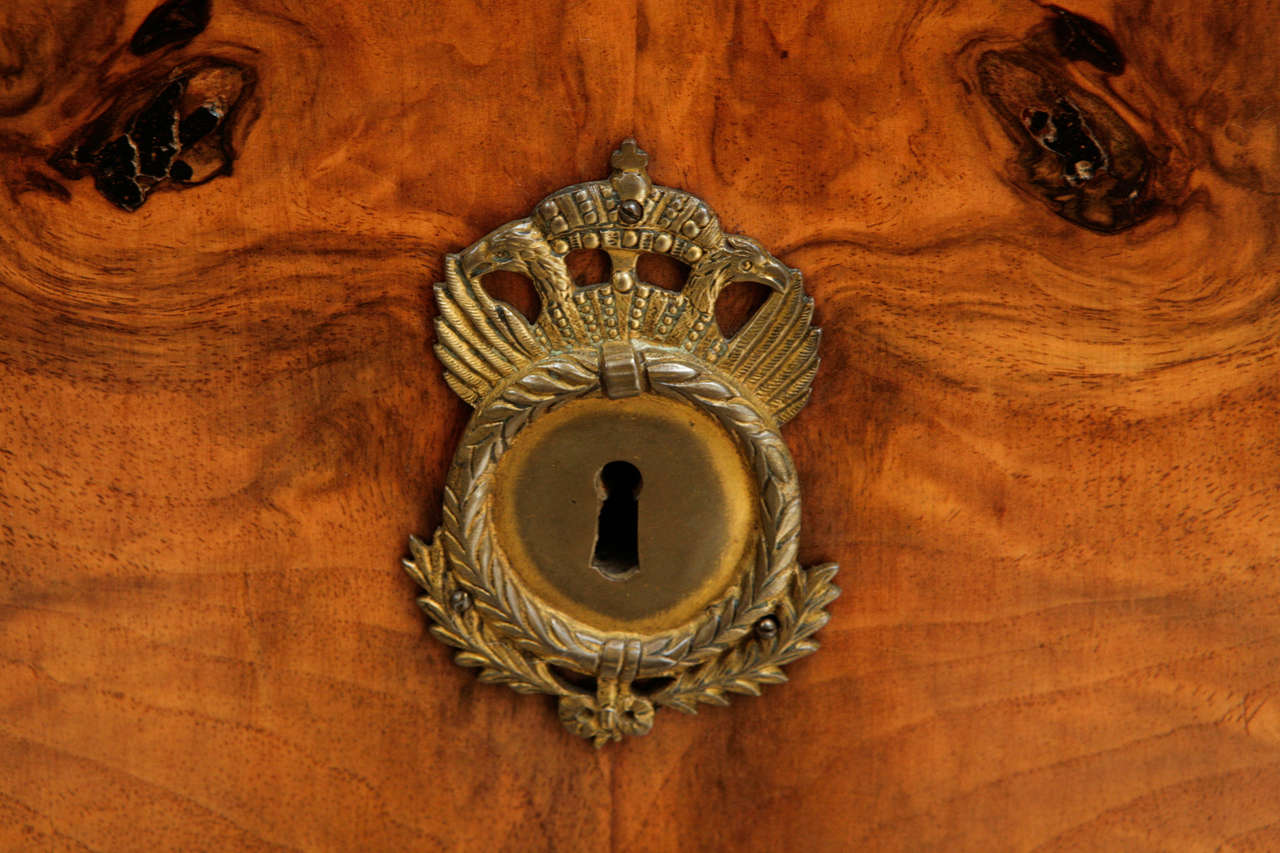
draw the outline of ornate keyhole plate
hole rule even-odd
[[[627,139],[613,155],[611,178],[561,189],[541,202],[530,216],[500,227],[445,263],[446,281],[437,286],[437,352],[450,387],[475,409],[447,477],[441,526],[429,545],[413,536],[404,566],[424,592],[417,599],[438,638],[459,649],[457,663],[480,668],[480,679],[559,697],[560,718],[569,730],[600,744],[650,730],[657,706],[694,713],[697,703],[727,704],[728,693],[759,694],[762,686],[786,680],[780,667],[818,648],[812,636],[828,619],[825,608],[837,595],[834,563],[803,569],[796,562],[801,501],[795,468],[778,429],[805,405],[818,364],[818,334],[800,273],[783,265],[751,238],[724,233],[712,209],[689,193],[651,184],[645,153]],[[722,292],[737,281],[763,284],[771,293],[753,316],[727,338],[716,323],[715,305]],[[482,277],[499,269],[528,277],[542,304],[534,321],[484,291]],[[646,253],[668,256],[689,266],[688,279],[678,292],[642,280],[636,263]],[[607,281],[580,287],[570,275],[566,257],[578,249],[602,249],[613,267]]]

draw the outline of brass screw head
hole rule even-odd
[[[633,199],[629,199],[622,202],[619,207],[619,220],[624,224],[631,225],[639,222],[643,215],[643,208],[640,202]]]
[[[779,628],[778,622],[772,617],[764,617],[756,623],[755,629],[758,636],[764,639],[770,639],[777,635]]]

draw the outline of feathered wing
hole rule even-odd
[[[718,365],[743,383],[773,415],[779,424],[785,423],[801,410],[808,399],[812,382],[817,370],[820,331],[812,326],[813,301],[805,295],[800,273],[793,271],[790,282],[783,292],[773,294],[731,340]]]
[[[445,282],[434,286],[439,315],[436,320],[437,341],[434,350],[445,368],[444,375],[447,383],[464,400],[473,406],[483,400],[504,377],[546,354],[546,348],[538,342],[529,323],[518,313],[505,304],[494,300],[477,284],[463,274],[457,255],[448,255],[445,264]]]

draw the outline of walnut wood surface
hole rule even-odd
[[[1267,4],[1084,3],[1068,12],[1029,3],[548,3],[428,4],[216,0],[203,32],[198,9],[136,36],[153,4],[18,0],[0,9],[0,173],[6,206],[0,243],[0,849],[1280,850],[1280,298],[1277,8]],[[563,732],[549,703],[480,684],[429,637],[398,562],[408,537],[438,523],[442,479],[466,414],[430,355],[430,287],[443,258],[567,183],[601,177],[617,140],[633,132],[653,155],[653,177],[707,198],[730,229],[753,235],[806,275],[824,327],[824,362],[811,404],[786,430],[806,489],[805,561],[840,560],[842,589],[818,654],[791,667],[792,683],[691,718],[665,712],[650,736],[598,752]],[[191,72],[180,115],[217,100],[226,115],[199,155],[209,182],[172,171],[131,214],[108,199],[123,179],[74,160],[76,140],[122,132],[172,78]],[[1073,109],[1088,132],[1060,157],[1043,123],[1066,127]],[[1080,181],[1075,158],[1107,157],[1108,174]]]

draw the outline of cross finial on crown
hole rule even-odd
[[[627,138],[621,142],[619,149],[612,153],[611,164],[614,169],[622,171],[644,171],[647,166],[649,159],[648,154],[639,148],[634,138]]]
[[[650,181],[646,169],[649,159],[648,154],[639,148],[634,138],[627,138],[622,141],[618,149],[612,154],[611,161],[614,171],[611,181],[620,198],[638,203],[643,201],[650,188]],[[629,218],[621,220],[627,224],[633,224],[640,218],[641,212],[637,210],[631,213]]]

